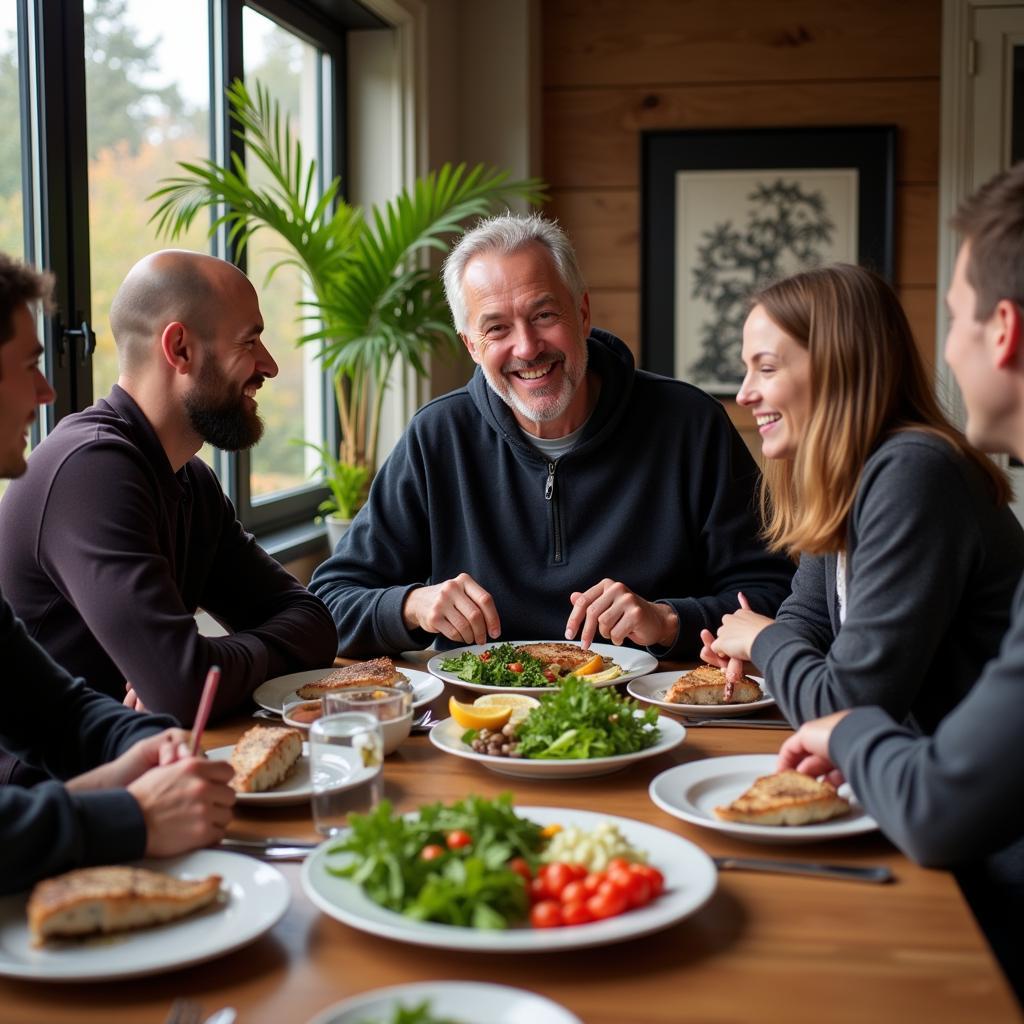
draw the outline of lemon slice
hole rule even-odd
[[[619,677],[622,673],[622,669],[617,665],[613,665],[603,671],[589,674],[582,677],[587,683],[596,684],[606,682]]]
[[[515,726],[522,722],[534,707],[538,707],[540,702],[536,699],[527,695],[507,694],[489,694],[476,699],[473,708],[489,707],[507,707],[511,709],[510,723]]]
[[[481,707],[462,703],[451,697],[449,701],[449,711],[453,719],[461,726],[468,729],[481,729],[485,728],[493,730],[499,729],[509,721],[513,709],[509,707]]]
[[[572,674],[578,676],[590,675],[603,669],[604,665],[604,659],[599,655],[594,655],[591,659],[574,670]]]

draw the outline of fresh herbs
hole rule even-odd
[[[326,870],[359,884],[374,902],[414,919],[469,927],[499,929],[526,919],[529,903],[524,880],[508,863],[519,856],[535,866],[543,841],[540,826],[514,814],[511,794],[504,794],[493,800],[470,796],[451,805],[431,804],[409,817],[394,814],[389,801],[383,801],[369,815],[349,815],[350,833],[329,852],[351,854],[346,863]]]
[[[386,1022],[379,1019],[363,1021],[359,1024],[460,1024],[460,1022],[448,1017],[437,1017],[431,1010],[429,999],[412,1006],[399,1005],[395,1009],[390,1019]]]
[[[513,644],[505,643],[493,647],[479,654],[468,652],[441,661],[441,670],[457,675],[463,681],[494,686],[524,687],[551,687],[557,678],[540,659],[524,653]]]
[[[658,740],[657,709],[650,707],[641,712],[636,701],[619,697],[612,688],[596,688],[581,678],[569,677],[561,683],[558,692],[542,696],[540,706],[532,710],[519,726],[516,737],[517,751],[520,757],[543,759],[589,759],[637,752],[653,745]]]

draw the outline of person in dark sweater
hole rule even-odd
[[[590,326],[589,299],[569,241],[557,225],[542,218],[507,215],[482,222],[456,245],[445,264],[445,286],[455,325],[478,368],[468,385],[430,403],[418,412],[372,485],[367,502],[331,557],[317,569],[309,586],[329,606],[338,627],[339,652],[352,655],[423,647],[433,642],[442,649],[494,639],[579,638],[585,646],[598,637],[645,646],[660,656],[694,656],[698,629],[718,622],[743,588],[757,608],[771,614],[787,592],[793,568],[787,559],[764,552],[753,505],[757,468],[720,404],[688,384],[636,370],[629,349],[613,335]]]
[[[932,736],[922,736],[877,705],[848,709],[806,723],[782,746],[779,769],[795,768],[815,776],[828,772],[835,783],[844,777],[886,835],[909,856],[925,865],[953,868],[1020,1000],[1024,1001],[1024,962],[1019,955],[1024,929],[1024,579],[1013,600],[1010,625],[996,658],[989,662],[968,695],[939,724]],[[944,355],[960,386],[967,412],[966,436],[984,451],[1024,455],[1024,163],[1020,163],[987,183],[962,205],[953,224],[964,237],[947,297],[950,322]],[[947,628],[960,632],[962,624],[953,622]]]
[[[10,785],[0,786],[0,893],[18,892],[41,879],[73,868],[134,859],[143,856],[170,856],[220,840],[230,819],[234,793],[227,784],[232,774],[229,764],[190,757],[180,748],[187,735],[168,717],[137,713],[69,676],[27,634],[0,593],[0,649],[6,686],[0,721],[0,749],[46,771],[48,779],[31,789]],[[0,254],[0,477],[16,477],[25,471],[26,436],[39,404],[53,400],[53,391],[37,365],[42,352],[29,303],[49,295],[50,280]]]
[[[27,473],[11,485],[0,506],[0,585],[33,637],[63,666],[101,691],[190,724],[195,714],[208,668],[215,663],[223,669],[213,717],[241,707],[260,683],[274,676],[331,664],[337,644],[332,619],[324,606],[262,550],[240,524],[213,471],[196,455],[204,441],[230,451],[254,445],[262,432],[255,393],[278,368],[261,341],[263,325],[256,293],[244,275],[230,263],[197,253],[168,250],[143,259],[131,270],[112,301],[111,324],[118,349],[120,379],[108,396],[82,412],[64,417],[33,453]],[[200,636],[193,615],[200,606],[231,630],[227,637]]]
[[[743,354],[748,371],[737,398],[758,420],[765,458],[767,536],[773,547],[801,557],[791,592],[774,621],[747,609],[725,615],[716,637],[705,632],[705,656],[751,661],[763,671],[768,689],[793,725],[851,705],[874,704],[921,732],[930,733],[973,686],[985,663],[995,655],[1009,622],[1009,608],[1024,565],[1024,533],[1008,506],[1009,489],[1004,474],[951,427],[936,404],[904,313],[892,288],[869,270],[842,264],[806,271],[768,287],[755,297],[744,330]]]

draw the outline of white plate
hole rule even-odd
[[[697,912],[709,900],[715,890],[717,875],[713,862],[699,847],[679,836],[652,825],[625,818],[579,810],[529,806],[516,808],[517,813],[542,825],[559,824],[593,830],[602,820],[616,825],[630,844],[647,852],[649,862],[665,875],[665,891],[649,904],[619,916],[579,926],[539,929],[523,926],[502,930],[482,930],[414,920],[375,904],[354,882],[328,874],[325,865],[328,860],[339,861],[339,855],[327,855],[338,840],[329,840],[318,846],[302,865],[301,879],[304,892],[321,911],[361,931],[417,945],[446,949],[488,952],[537,952],[598,946],[645,935],[664,929]]]
[[[155,974],[210,960],[248,944],[272,928],[284,914],[290,902],[290,887],[278,869],[247,856],[217,850],[201,850],[172,859],[138,862],[143,866],[184,878],[204,877],[213,873],[223,876],[221,903],[182,920],[141,930],[35,948],[30,943],[25,912],[27,893],[0,899],[0,976],[53,981],[99,981]]]
[[[451,981],[429,981],[394,986],[366,993],[330,1007],[313,1018],[308,1024],[364,1024],[369,1020],[391,1020],[398,1007],[412,1008],[427,999],[432,1015],[456,1019],[463,1024],[583,1024],[580,1019],[561,1006],[538,994],[521,989],[483,982]]]
[[[280,713],[285,703],[300,699],[297,694],[298,689],[325,676],[334,671],[335,667],[299,672],[267,680],[254,691],[253,698],[257,704],[268,710]],[[415,709],[432,701],[442,694],[444,688],[442,682],[432,674],[397,665],[398,670],[409,679],[413,687],[413,708]]]
[[[681,724],[669,718],[658,716],[659,739],[653,746],[637,752],[591,759],[546,759],[512,758],[478,753],[460,739],[467,730],[450,717],[439,722],[428,733],[430,741],[442,751],[477,762],[496,773],[521,778],[580,778],[608,774],[625,768],[638,761],[665,753],[683,742],[687,731]]]
[[[756,778],[775,773],[777,760],[774,754],[726,756],[699,760],[668,769],[654,778],[649,787],[650,798],[663,811],[684,821],[738,838],[761,843],[789,845],[850,837],[878,830],[877,823],[861,808],[847,785],[840,788],[840,795],[851,801],[851,810],[845,816],[821,823],[801,826],[766,826],[725,821],[714,817],[713,807],[729,804],[753,784]]]
[[[467,682],[455,675],[440,668],[441,661],[469,652],[477,654],[500,645],[500,641],[484,644],[466,646],[442,652],[430,658],[427,667],[431,673],[441,679],[479,693],[516,693],[534,695],[557,691],[558,686],[530,687],[498,686]],[[644,650],[607,644],[593,643],[590,648],[593,653],[612,660],[622,669],[622,674],[613,679],[593,685],[600,687],[616,685],[647,674],[657,668],[657,659]],[[555,641],[519,640],[514,642],[517,646],[536,643],[567,643],[564,639]]]
[[[726,704],[702,705],[671,703],[664,700],[665,692],[682,675],[687,675],[688,671],[682,672],[662,672],[654,673],[632,681],[627,685],[627,693],[641,702],[653,705],[669,713],[689,717],[713,717],[740,716],[775,705],[775,701],[765,690],[765,684],[762,677],[752,675],[748,677],[758,683],[766,695],[760,700],[742,704]]]
[[[239,805],[283,805],[304,803],[310,800],[313,793],[310,770],[309,742],[303,742],[301,756],[290,773],[279,785],[268,791],[252,793],[240,792],[236,793],[236,800]],[[206,756],[212,760],[229,761],[234,747],[224,746],[207,751]]]

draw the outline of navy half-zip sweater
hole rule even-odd
[[[468,573],[494,597],[505,640],[563,638],[572,591],[583,591],[607,577],[625,584],[642,598],[669,602],[679,615],[680,627],[675,645],[653,651],[659,656],[694,657],[700,648],[699,629],[718,627],[723,613],[737,609],[737,591],[742,589],[755,609],[772,616],[788,592],[794,566],[785,558],[767,554],[759,542],[754,503],[757,468],[720,404],[690,384],[636,370],[629,349],[610,333],[595,328],[588,339],[589,367],[602,378],[599,401],[577,446],[551,463],[523,435],[509,407],[489,389],[479,368],[467,385],[421,408],[373,482],[368,499],[334,553],[315,573],[309,588],[329,606],[339,630],[339,653],[353,655],[455,645],[444,637],[406,629],[400,613],[408,590]]]

